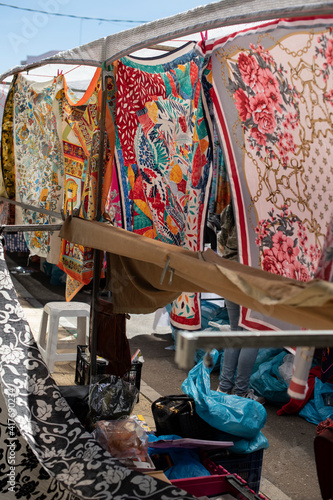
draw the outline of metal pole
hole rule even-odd
[[[30,224],[28,225],[8,225],[2,226],[2,231],[3,233],[24,232],[45,231],[57,231],[61,229],[62,228],[62,224]]]
[[[14,200],[0,196],[0,201],[19,206],[23,209],[29,210],[35,212],[40,213],[51,216],[52,217],[60,219],[63,219],[62,214],[60,213],[41,208],[37,207]]]
[[[97,351],[97,303],[100,285],[100,276],[102,260],[102,251],[94,249],[94,255],[93,260],[94,264],[93,271],[93,286],[91,304],[90,344],[90,383],[93,383],[93,379],[97,374],[97,365],[96,361]],[[105,119],[106,113],[106,101],[108,72],[104,70],[102,72],[102,100],[101,105],[100,128],[99,154],[98,163],[98,170],[97,177],[98,181],[97,188],[97,202],[95,220],[99,221],[101,218],[101,204],[103,180],[104,160]]]

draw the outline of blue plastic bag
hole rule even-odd
[[[151,457],[158,450],[158,454],[166,454],[171,458],[173,465],[163,472],[169,480],[193,477],[210,476],[210,473],[203,465],[200,460],[200,457],[197,449],[176,448],[172,447],[161,450],[152,447],[154,442],[161,440],[166,440],[181,439],[181,436],[173,435],[156,436],[149,434],[148,437],[149,439],[148,452]]]
[[[300,410],[299,415],[311,423],[318,425],[320,423],[324,421],[328,418],[333,418],[333,406],[327,405],[329,398],[332,402],[333,390],[333,385],[329,383],[323,383],[318,377],[315,380],[314,394],[314,398],[312,399]]]
[[[252,373],[255,373],[258,369],[260,365],[272,359],[277,355],[283,352],[287,355],[287,351],[283,348],[259,348],[256,360],[253,369]]]
[[[264,426],[267,418],[267,414],[265,408],[259,403],[255,401],[237,396],[224,394],[210,389],[210,375],[212,368],[206,367],[202,359],[189,373],[182,385],[182,391],[194,399],[198,415],[204,420],[217,429],[242,438],[251,439],[256,437],[258,433]],[[215,349],[210,352],[215,366],[219,352]]]
[[[254,438],[250,439],[241,438],[236,436],[230,435],[224,432],[220,431],[216,431],[214,438],[214,440],[223,441],[233,441],[233,446],[225,448],[231,453],[240,454],[247,454],[261,449],[265,449],[269,447],[269,443],[267,439],[260,430]]]
[[[256,371],[251,376],[249,385],[255,392],[264,397],[269,401],[280,404],[285,404],[291,399],[287,392],[288,386],[287,384],[280,375],[279,370],[279,366],[283,363],[283,359],[287,354],[285,350],[283,351],[267,361],[261,364]]]

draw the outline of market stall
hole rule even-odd
[[[23,223],[39,223],[46,232],[49,224],[59,222],[62,213],[69,216],[62,228],[62,267],[70,276],[67,295],[70,300],[79,288],[93,279],[93,299],[91,338],[92,374],[96,372],[96,310],[103,251],[111,253],[111,284],[119,290],[112,267],[125,273],[139,268],[152,270],[152,276],[144,276],[149,285],[149,312],[175,299],[185,290],[192,308],[184,321],[184,311],[176,308],[173,313],[174,325],[192,330],[200,328],[198,294],[203,291],[216,292],[243,305],[243,324],[255,330],[285,330],[287,324],[332,330],[332,283],[312,279],[326,233],[313,223],[319,216],[327,226],[331,215],[326,207],[330,193],[315,202],[320,208],[311,210],[306,184],[316,183],[316,174],[309,170],[308,151],[315,156],[319,147],[325,147],[328,155],[330,115],[324,114],[331,104],[330,25],[333,12],[333,2],[269,2],[230,2],[225,0],[157,21],[63,52],[39,62],[11,69],[0,77],[1,81],[13,75],[16,94],[6,111],[13,114],[17,174],[14,184],[10,162],[5,165],[7,199],[23,205]],[[37,351],[26,324],[19,321],[20,312],[12,289],[11,295],[3,290],[4,311],[8,300],[20,328],[3,332],[3,355],[14,345],[13,358],[3,359],[2,386],[8,407],[13,373],[20,380],[38,379],[48,388],[40,399],[22,390],[18,395],[22,411],[12,418],[47,471],[69,491],[80,498],[113,498],[113,494],[138,496],[148,490],[151,498],[187,496],[158,481],[127,470],[94,444],[90,436],[80,426],[60,396]],[[211,251],[203,253],[204,231],[212,180],[214,122],[224,147],[241,236],[241,263],[227,265]],[[31,84],[19,73],[49,64],[53,66],[78,64],[98,68],[84,96],[76,97],[60,74],[47,86]],[[47,115],[55,127],[50,127],[42,149],[37,154],[42,170],[30,185],[31,159],[27,158],[24,139],[28,123],[20,120],[29,109],[28,94],[34,98],[42,88],[48,94],[43,105],[37,98],[35,111],[41,117]],[[153,62],[128,56],[138,50],[202,31],[230,27],[214,42],[189,43]],[[291,59],[295,58],[294,87],[290,88],[282,63],[276,63],[269,52],[271,40],[275,35],[274,44]],[[133,305],[134,295],[124,287],[124,295],[113,293],[118,312],[128,312],[131,307],[142,313],[148,306],[144,299]],[[28,238],[31,248],[53,260],[60,249],[39,233]],[[51,436],[61,433],[75,436],[73,442],[60,446],[63,460],[47,455],[45,441],[61,442]],[[324,102],[318,114],[308,109],[308,99],[319,95],[319,78],[324,84]],[[173,184],[167,185],[152,159],[156,151],[161,153],[159,166],[167,157],[166,168]],[[329,332],[307,337],[309,345],[329,344]],[[289,35],[297,38],[304,61],[293,48],[281,43]],[[283,229],[282,251],[288,255],[283,261],[272,252]],[[266,271],[288,259],[288,275],[274,271],[267,277]],[[328,62],[318,61],[322,72],[310,71],[310,60],[324,54]],[[256,101],[259,116],[255,124],[251,122],[250,97]],[[300,127],[304,134],[282,133],[284,123],[294,130],[301,117]],[[44,417],[34,421],[42,406],[52,418],[46,426]],[[251,165],[255,165],[254,185],[247,191]],[[71,450],[72,445],[83,449],[79,464]],[[251,49],[257,55],[250,53],[241,69],[240,63],[242,51]],[[295,250],[297,227],[304,255]],[[279,113],[279,137],[273,134],[273,123]],[[96,451],[99,460],[90,468],[91,450]],[[60,416],[69,418],[73,429],[64,428]],[[321,155],[322,180],[329,173]],[[269,21],[261,27],[245,27],[243,23],[255,23]],[[221,71],[228,65],[234,72],[231,79]],[[179,161],[170,174],[168,157]],[[278,156],[274,149],[278,145],[284,151],[286,156]],[[13,184],[21,198],[8,194]],[[253,244],[253,235],[258,224],[259,241]],[[261,70],[261,91],[254,86]],[[61,157],[63,153],[67,172],[61,172]],[[270,257],[271,268],[264,267],[264,257]],[[272,205],[262,210],[261,197]],[[235,39],[239,42],[238,53],[232,51]],[[310,132],[304,129],[308,118],[311,122]],[[176,152],[169,153],[166,145],[172,144]],[[224,105],[231,108],[228,122]],[[70,471],[79,467],[74,481]],[[58,119],[60,94],[62,121]],[[324,123],[327,128],[322,133],[317,128]],[[38,130],[29,121],[30,133]],[[17,359],[24,360],[18,373]],[[291,193],[281,198],[283,188]],[[286,151],[297,158],[289,161]],[[305,238],[313,238],[308,249]],[[163,281],[167,273],[170,278],[168,285]],[[193,267],[199,270],[193,280]],[[135,90],[126,86],[134,81]],[[301,80],[304,92],[297,87]],[[88,172],[83,182],[82,171]],[[46,435],[39,432],[42,424]],[[99,472],[102,459],[104,472]],[[110,214],[114,227],[109,225]]]

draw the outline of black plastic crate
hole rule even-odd
[[[142,363],[140,362],[134,362],[136,363],[132,363],[130,370],[121,378],[133,385],[135,385],[139,392],[140,392],[141,383],[141,379]]]
[[[245,454],[231,454],[233,453],[226,454],[223,452],[211,451],[207,453],[207,457],[215,464],[222,467],[230,473],[239,475],[243,479],[245,480],[249,487],[251,489],[257,493],[259,492],[262,467],[263,457],[263,449],[251,453]]]
[[[77,354],[75,376],[75,383],[78,385],[85,385],[89,384],[89,379],[90,361],[89,356],[86,352],[88,345],[77,345]],[[141,379],[142,363],[138,361],[139,362],[133,362],[130,369],[122,378],[131,384],[136,386],[140,393]],[[97,358],[96,365],[97,363],[97,375],[104,375],[106,370],[107,361],[102,358]]]
[[[85,385],[89,384],[89,379],[90,361],[89,356],[86,352],[88,345],[77,345],[77,353],[75,375],[75,384],[80,385]],[[97,368],[97,374],[101,374],[101,375],[105,374],[105,370],[107,363],[107,361],[101,358],[97,360],[96,364]]]

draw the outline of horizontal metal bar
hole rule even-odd
[[[303,346],[307,346],[324,347],[333,345],[333,330],[300,330],[278,331],[229,331],[216,332],[206,331],[191,332],[185,331],[178,331],[177,336],[177,343],[175,360],[179,368],[188,370],[193,367],[195,351],[201,348],[207,350],[215,348],[215,349],[251,347],[283,347],[288,346],[292,347]]]
[[[7,225],[2,227],[2,231],[5,233],[26,232],[43,231],[58,231],[62,228],[62,224],[34,224],[36,225],[30,224],[32,225]]]
[[[62,214],[45,209],[26,204],[10,199],[0,196],[0,201],[1,201],[16,205],[21,207],[21,208],[36,212],[51,216],[60,219],[62,219]]]

